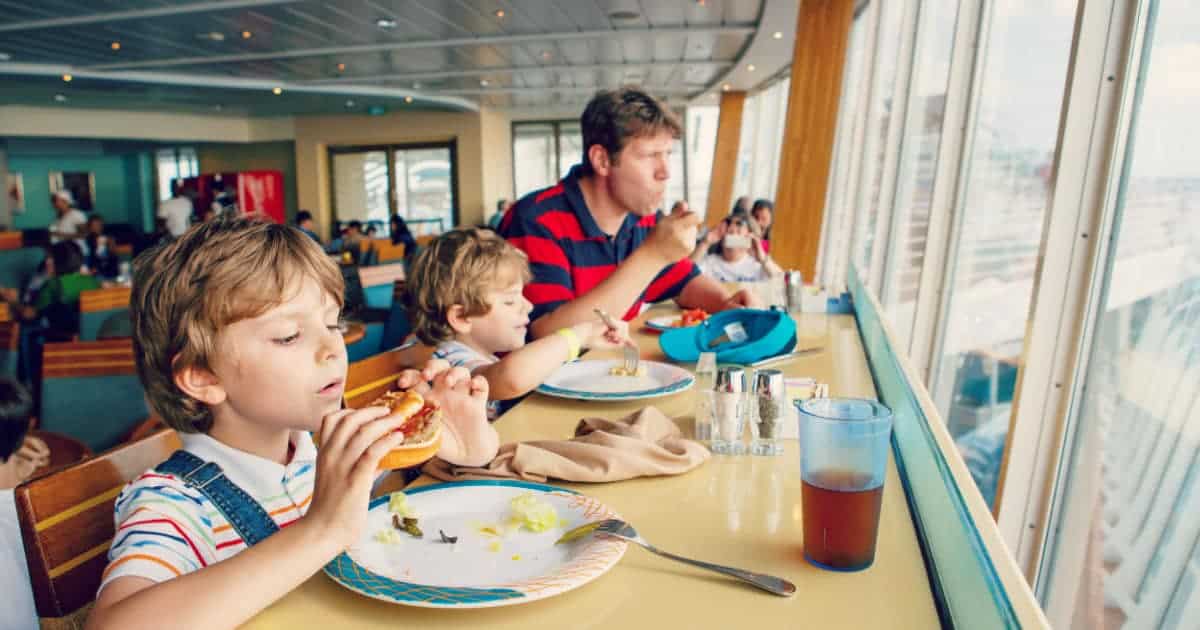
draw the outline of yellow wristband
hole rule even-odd
[[[573,329],[569,328],[557,329],[556,333],[560,335],[567,341],[568,347],[568,361],[575,360],[580,355],[581,344],[577,335]]]

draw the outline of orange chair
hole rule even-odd
[[[170,430],[164,430],[54,473],[29,480],[15,489],[17,513],[37,612],[44,628],[80,628],[93,601],[107,562],[107,553],[114,534],[114,503],[124,484],[163,461],[181,445],[177,434]]]
[[[23,233],[19,231],[0,231],[0,250],[8,250],[19,249],[23,247]]]
[[[403,243],[393,244],[390,239],[372,239],[373,247],[377,253],[378,263],[383,264],[391,262],[398,262],[403,261],[406,253],[405,247]]]

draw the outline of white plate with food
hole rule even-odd
[[[457,482],[425,486],[373,499],[362,539],[327,565],[323,571],[342,586],[369,597],[400,604],[434,608],[476,608],[512,605],[543,599],[581,586],[608,572],[623,556],[628,543],[604,536],[589,536],[558,544],[554,544],[564,533],[584,524],[608,518],[619,518],[614,511],[592,498],[555,486],[518,481],[497,480]]]
[[[690,388],[694,383],[694,377],[688,370],[672,364],[650,361],[639,361],[639,374],[630,375],[623,372],[624,360],[582,360],[565,364],[553,373],[536,391],[554,397],[582,400],[609,400],[614,401],[644,399],[674,394]]]
[[[645,327],[651,330],[660,332],[676,328],[690,327],[698,325],[708,318],[708,313],[699,309],[690,309],[682,311],[678,314],[651,318],[646,320]]]

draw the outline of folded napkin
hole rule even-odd
[[[621,419],[585,418],[576,427],[574,438],[567,440],[547,440],[502,444],[495,459],[485,467],[479,468],[454,466],[440,459],[433,459],[424,466],[423,472],[441,481],[455,481],[472,479],[518,479],[544,483],[548,478],[577,482],[607,482],[650,476],[682,474],[699,466],[711,456],[705,447],[683,437],[677,425],[656,408],[647,407]]]

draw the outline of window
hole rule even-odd
[[[900,349],[906,349],[910,341],[928,225],[934,177],[941,134],[958,2],[949,0],[922,3],[918,20],[918,34],[915,43],[909,100],[898,167],[898,175],[882,294],[883,305],[891,321]]]
[[[708,197],[719,117],[719,106],[688,106],[686,114],[686,142],[687,188],[686,197],[692,210],[704,217],[707,211]]]
[[[940,351],[934,356],[930,391],[986,500],[994,500],[1017,378],[1017,365],[1023,348],[1045,211],[1049,202],[1051,173],[1075,19],[1075,3],[1060,2],[1035,8],[1019,3],[997,3],[992,10],[979,76],[982,80],[973,143],[970,147],[962,206],[958,210],[956,242],[947,266],[948,301],[940,328]]]
[[[1104,307],[1092,337],[1091,353],[1073,425],[1073,438],[1058,480],[1064,490],[1049,523],[1052,534],[1045,553],[1039,587],[1046,608],[1074,611],[1069,630],[1107,630],[1125,627],[1172,630],[1194,627],[1200,604],[1200,380],[1200,121],[1193,110],[1200,99],[1200,53],[1195,34],[1200,25],[1200,5],[1186,0],[1148,2],[1147,27],[1125,163],[1117,196],[1112,250],[1108,269],[1102,269]]]
[[[734,189],[734,198],[746,196],[752,198],[773,198],[777,181],[779,155],[785,128],[788,93],[790,78],[784,78],[775,82],[765,89],[747,98],[744,105]]]
[[[855,223],[854,248],[853,253],[855,264],[864,283],[870,286],[870,270],[872,257],[878,254],[875,247],[875,237],[883,184],[882,179],[890,125],[894,117],[893,98],[897,68],[897,57],[903,18],[902,2],[881,3],[878,10],[882,11],[872,98],[869,103],[867,127],[863,142],[864,154],[856,209],[859,215]]]
[[[197,155],[194,147],[178,147],[157,150],[156,156],[157,188],[158,201],[164,201],[171,198],[172,194],[171,184],[176,179],[194,177],[199,174],[199,168]]]
[[[389,236],[389,218],[393,213],[402,216],[415,235],[437,234],[458,224],[454,144],[330,148],[333,188],[334,222],[339,223],[355,220],[377,227],[379,236]]]

